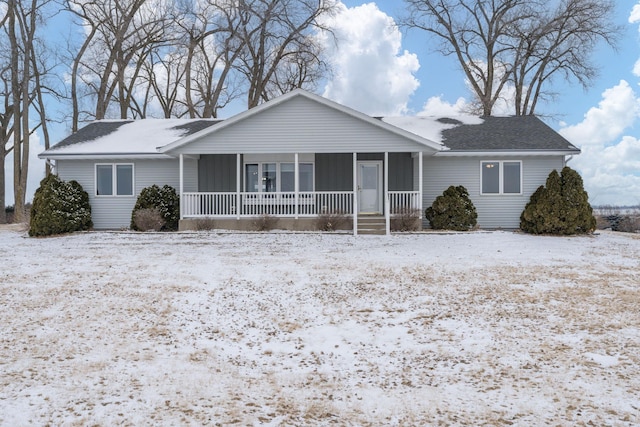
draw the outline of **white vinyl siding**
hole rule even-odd
[[[60,178],[66,181],[76,180],[89,195],[92,211],[92,218],[95,229],[113,229],[128,228],[130,224],[131,214],[137,198],[141,190],[154,184],[160,186],[169,185],[179,191],[179,161],[175,159],[169,159],[117,161],[111,161],[105,159],[100,161],[86,160],[57,160],[57,172]],[[130,197],[108,197],[96,196],[95,176],[96,164],[108,164],[106,163],[133,164],[134,195]],[[185,177],[184,185],[185,191],[197,191],[197,159],[184,159]]]
[[[531,195],[540,185],[544,185],[550,172],[555,169],[560,171],[564,165],[564,156],[536,156],[517,158],[493,158],[492,161],[501,161],[506,162],[521,161],[522,180],[520,194],[481,194],[481,181],[478,170],[479,163],[486,160],[476,157],[425,157],[423,182],[424,186],[423,203],[424,208],[431,206],[436,197],[440,195],[451,185],[463,185],[468,191],[478,213],[478,226],[487,229],[519,229],[520,216]],[[425,222],[424,226],[428,226],[428,220]]]
[[[296,153],[397,152],[415,152],[421,150],[433,153],[433,149],[358,118],[302,97],[295,97],[284,103],[271,107],[251,116],[249,120],[242,120],[203,137],[175,150],[175,153],[194,154],[274,153]]]

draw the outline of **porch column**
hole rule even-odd
[[[356,235],[358,234],[358,195],[357,197],[358,192],[357,175],[358,177],[357,168],[357,154],[355,151],[353,154],[353,234]]]
[[[185,201],[184,192],[184,155],[181,153],[179,156],[179,181],[180,203],[180,219],[182,220],[184,217],[184,205]]]
[[[419,217],[421,221],[423,217],[423,153],[421,150],[418,154],[418,164],[419,168],[418,173],[418,193],[419,191],[418,200],[418,209],[420,210]]]
[[[239,152],[236,155],[236,217],[238,221],[240,219],[241,207],[241,156]]]
[[[294,189],[295,193],[294,202],[294,209],[295,219],[297,220],[299,216],[299,154],[295,152],[294,157]]]
[[[389,153],[384,151],[384,195],[383,199],[384,203],[385,227],[386,231],[386,235],[390,235],[390,200],[388,192],[389,170]]]

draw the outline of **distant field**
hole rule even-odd
[[[0,426],[45,425],[87,426],[136,425],[585,425],[634,426],[640,422],[640,235],[608,232],[582,237],[539,237],[507,232],[477,232],[466,234],[417,234],[392,237],[277,233],[254,234],[178,233],[171,234],[87,233],[44,239],[27,239],[22,231],[0,229],[1,264],[0,277]]]

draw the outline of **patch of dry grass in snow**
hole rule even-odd
[[[143,234],[89,233],[45,239],[29,239],[14,231],[0,231],[3,256],[0,277],[0,424],[5,425],[350,425],[591,425],[630,426],[640,424],[640,240],[635,236],[607,232],[595,237],[554,238],[495,232],[454,235],[415,235],[386,237],[309,234]]]

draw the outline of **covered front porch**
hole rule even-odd
[[[339,215],[350,218],[350,229],[356,236],[359,232],[359,221],[364,223],[363,218],[377,217],[384,219],[384,233],[391,233],[391,221],[394,216],[414,211],[422,219],[423,152],[319,153],[249,153],[192,155],[180,154],[180,229],[192,229],[198,221],[211,220],[215,228],[250,229],[250,222],[262,216],[279,217],[278,229],[312,230],[316,219],[323,216]]]

